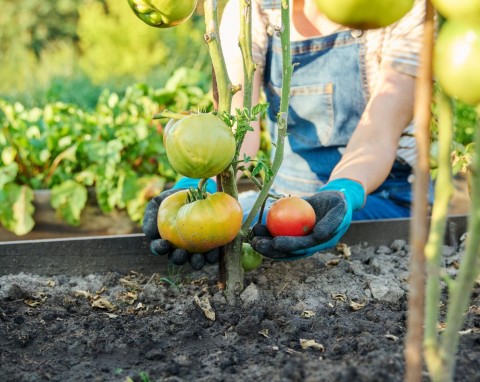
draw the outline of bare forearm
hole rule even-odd
[[[356,130],[353,135],[340,162],[335,168],[331,176],[331,180],[341,178],[348,178],[356,180],[363,184],[368,194],[374,191],[387,177],[395,160],[398,142],[403,131],[412,119],[413,113],[414,78],[386,69],[376,90],[370,100]]]

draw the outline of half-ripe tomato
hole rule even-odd
[[[200,114],[193,114],[181,119],[168,128],[164,137],[166,151],[168,159],[172,167],[180,174],[192,178],[208,178],[217,175],[227,168],[235,155],[236,145],[235,139],[232,131],[221,119],[212,114],[206,113]]]
[[[435,47],[434,60],[434,69],[437,80],[441,87],[450,96],[458,97],[461,101],[475,106],[480,104],[480,24],[466,23],[459,21],[450,20],[444,23],[439,33]]]
[[[312,206],[306,201],[298,197],[285,197],[272,204],[266,218],[266,223],[268,231],[274,236],[303,236],[308,234],[313,230],[316,220],[315,212]]]
[[[432,3],[437,10],[447,19],[454,19],[460,21],[473,21],[480,22],[480,0],[432,0]]]
[[[203,253],[231,242],[237,235],[241,227],[243,216],[241,207],[237,200],[228,194],[222,192],[218,192],[213,194],[207,194],[206,198],[197,200],[183,205],[178,211],[176,219],[176,228],[178,235],[184,243],[182,247],[188,251],[194,253]]]
[[[356,29],[370,29],[384,27],[397,21],[405,15],[413,6],[415,0],[319,0],[315,0],[318,8],[322,12],[331,20],[337,23]]]
[[[170,241],[175,247],[184,248],[186,244],[178,234],[176,222],[179,209],[186,204],[188,196],[188,190],[182,190],[168,196],[168,197],[164,199],[160,205],[157,216],[157,224],[160,235],[163,239]]]
[[[197,0],[128,0],[128,2],[135,15],[148,25],[160,28],[166,28],[175,26],[180,24],[187,20],[193,13],[197,4]]]

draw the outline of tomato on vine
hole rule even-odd
[[[432,0],[432,3],[437,10],[447,19],[453,19],[465,22],[466,21],[471,21],[480,22],[480,1],[476,0]]]
[[[356,29],[370,29],[384,27],[389,25],[397,21],[405,15],[413,6],[415,0],[319,0],[315,0],[318,8],[322,12],[331,20],[337,23]]]
[[[174,246],[182,248],[192,253],[204,253],[221,246],[227,244],[235,238],[241,227],[243,216],[242,210],[237,200],[228,194],[221,192],[209,194],[199,190],[194,191],[195,190],[182,190],[169,196],[161,203],[158,213],[158,228],[161,237],[171,242]]]
[[[439,33],[435,47],[434,60],[434,69],[437,80],[444,91],[451,96],[458,97],[461,101],[475,106],[480,104],[480,23],[464,23],[463,21],[449,20],[444,23]]]
[[[262,264],[263,260],[263,256],[252,248],[251,245],[247,243],[242,243],[242,253],[241,257],[242,267],[245,272],[248,272],[257,268]]]
[[[199,114],[192,114],[179,120],[171,125],[166,129],[164,137],[165,147],[168,159],[172,167],[179,173],[187,177],[194,178],[208,178],[217,175],[227,168],[233,159],[236,148],[236,142],[232,130],[219,118],[213,114],[205,113]]]
[[[128,2],[135,15],[148,25],[160,28],[165,28],[177,26],[190,18],[196,8],[197,0],[128,0]]]

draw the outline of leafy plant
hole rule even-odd
[[[102,93],[93,112],[83,110],[74,105],[57,102],[48,104],[44,107],[27,109],[21,104],[0,100],[0,223],[9,230],[19,235],[28,233],[33,227],[33,190],[51,189],[51,203],[60,218],[72,225],[80,225],[81,215],[87,201],[87,187],[95,188],[98,205],[105,213],[117,209],[126,209],[132,221],[141,222],[146,202],[163,189],[167,181],[174,181],[177,175],[168,162],[162,140],[162,122],[153,121],[151,117],[161,109],[182,110],[196,108],[207,110],[211,108],[206,81],[201,74],[190,69],[180,68],[162,88],[154,89],[144,84],[138,84],[127,88],[123,96],[108,90]]]

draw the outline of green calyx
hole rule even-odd
[[[203,179],[199,181],[198,187],[190,187],[188,193],[186,202],[188,203],[192,203],[199,200],[203,200],[207,198],[207,192],[206,188],[207,184],[207,179]]]

